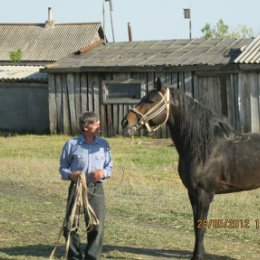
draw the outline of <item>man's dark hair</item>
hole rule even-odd
[[[89,126],[87,125],[95,123],[99,120],[97,114],[94,114],[96,113],[89,111],[85,111],[87,112],[82,113],[79,120],[80,127],[81,131],[85,131],[84,130],[83,128]]]

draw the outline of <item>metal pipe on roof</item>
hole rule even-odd
[[[48,7],[48,19],[45,23],[45,28],[54,28],[55,22],[53,19],[52,14],[52,8],[50,7]]]
[[[50,7],[48,7],[48,21],[52,21],[53,20],[52,17],[52,8]]]
[[[130,23],[128,21],[128,39],[130,43],[132,40],[132,31]]]
[[[192,32],[191,25],[191,9],[188,9],[187,8],[183,9],[184,11],[184,17],[185,19],[189,19],[189,37],[191,40],[192,36],[192,34],[191,30]]]

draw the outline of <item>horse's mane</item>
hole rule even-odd
[[[220,119],[207,108],[186,95],[181,91],[174,89],[174,95],[179,99],[180,113],[180,127],[181,135],[185,141],[184,144],[185,148],[189,150],[194,157],[205,162],[209,156],[212,150],[214,144],[217,138],[222,137],[232,142],[237,142],[243,139],[244,135],[235,130],[232,126]]]

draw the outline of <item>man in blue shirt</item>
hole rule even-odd
[[[85,173],[88,187],[90,191],[88,197],[89,203],[92,207],[99,221],[99,225],[87,234],[87,246],[85,252],[85,260],[99,260],[102,252],[104,233],[105,211],[105,206],[103,186],[104,181],[111,176],[112,168],[112,164],[111,151],[108,142],[104,139],[96,135],[100,129],[100,123],[97,115],[92,112],[85,112],[80,117],[80,127],[82,135],[67,141],[64,146],[61,153],[59,170],[63,180],[70,180],[69,194],[68,198],[70,198],[70,194],[79,177],[81,172]],[[68,260],[79,260],[84,259],[80,249],[80,238],[76,228],[76,230],[71,232],[68,256]],[[67,239],[68,233],[66,226],[64,229],[64,235]],[[67,210],[70,210],[67,206]]]

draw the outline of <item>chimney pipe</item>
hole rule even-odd
[[[53,20],[52,13],[52,8],[50,7],[48,7],[48,19],[45,23],[45,28],[54,28],[55,24],[55,21]]]
[[[128,21],[128,39],[130,43],[132,40],[132,31],[130,23]]]
[[[48,21],[52,21],[53,20],[52,17],[52,8],[50,7],[48,7]]]

